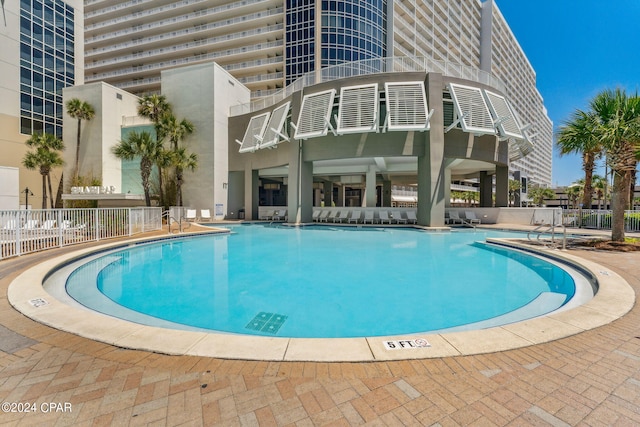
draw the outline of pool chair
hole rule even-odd
[[[321,213],[322,212],[318,210],[314,210],[312,216],[312,221],[317,222],[319,221],[319,217]]]
[[[275,212],[273,211],[275,210],[267,210],[258,218],[261,220],[271,220],[273,217]]]
[[[212,217],[209,209],[201,209],[200,212],[200,221],[211,221],[212,219]]]
[[[330,211],[328,216],[325,219],[326,223],[327,222],[330,220],[333,222],[335,222],[335,219],[338,215],[338,211]]]
[[[40,227],[41,230],[51,230],[56,228],[56,220],[50,220],[45,220]]]
[[[476,217],[475,212],[471,211],[465,211],[465,214],[466,222],[470,224],[480,224],[481,222],[481,220]]]
[[[287,213],[287,210],[276,210],[272,217],[272,220],[275,221],[284,221],[286,217]]]
[[[7,221],[2,228],[4,230],[16,230],[18,227],[18,221],[14,219],[11,219]]]
[[[197,217],[197,213],[196,209],[187,209],[186,212],[185,218],[183,218],[187,221],[196,221]]]
[[[361,213],[360,211],[356,212],[357,211],[351,211],[351,215],[348,220],[348,223],[357,223],[359,222],[361,217]]]
[[[37,220],[32,220],[27,220],[23,226],[22,229],[25,230],[34,230],[39,228],[39,221]]]
[[[407,222],[411,222],[413,224],[417,224],[417,220],[416,213],[413,211],[408,211],[406,212],[407,216]]]
[[[391,220],[388,215],[388,212],[385,210],[381,210],[379,213],[379,219],[381,224],[384,224],[385,222],[385,221],[390,224],[391,224]]]
[[[339,222],[341,223],[344,222],[342,221],[347,219],[348,211],[346,211],[338,210],[335,214],[332,220],[334,223]]]
[[[318,218],[318,222],[328,222],[328,216],[330,212],[331,211],[325,210],[323,210],[319,216]]]
[[[464,222],[462,218],[460,218],[459,213],[458,211],[450,211],[449,214],[449,224],[457,224],[455,223],[463,224]]]
[[[402,217],[402,213],[399,211],[394,211],[390,214],[392,215],[392,220],[396,222],[398,224],[402,223],[406,224],[407,222],[407,220],[403,218]]]
[[[364,218],[363,223],[365,224],[369,221],[372,225],[374,222],[374,212],[369,210],[366,210],[364,214]]]

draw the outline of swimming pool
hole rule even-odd
[[[137,246],[101,255],[77,268],[67,277],[66,288],[71,296],[92,309],[142,323],[255,335],[286,337],[357,337],[394,335],[467,328],[495,326],[545,314],[561,306],[574,295],[575,284],[571,274],[551,262],[525,253],[488,246],[483,243],[487,237],[523,237],[513,233],[485,230],[438,233],[396,228],[348,227],[272,227],[261,225],[232,226],[230,234],[176,239]]]

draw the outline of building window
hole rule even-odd
[[[64,110],[62,103],[62,88],[75,85],[74,66],[74,9],[60,0],[47,1],[44,5],[41,0],[20,0],[20,27],[21,31],[20,64],[21,133],[29,135],[44,131],[62,138],[62,115]]]

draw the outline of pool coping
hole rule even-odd
[[[11,305],[24,315],[40,323],[86,338],[120,347],[174,355],[185,355],[246,360],[285,361],[350,362],[404,360],[472,355],[509,350],[544,343],[573,335],[611,323],[631,310],[635,302],[635,292],[621,276],[607,268],[563,251],[532,246],[508,239],[487,239],[488,242],[524,250],[569,264],[592,276],[598,282],[599,288],[594,298],[579,307],[533,319],[486,329],[456,332],[416,334],[384,337],[349,338],[290,338],[227,334],[223,333],[176,330],[138,324],[103,314],[67,305],[50,295],[41,285],[51,270],[92,253],[127,247],[147,242],[212,233],[212,231],[136,239],[86,248],[52,258],[22,272],[9,286],[7,295]],[[429,346],[424,347],[420,339],[428,342]],[[394,342],[392,350],[385,342]],[[213,233],[229,230],[214,230]]]

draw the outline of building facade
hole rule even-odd
[[[29,205],[39,206],[42,199],[41,178],[38,171],[30,171],[22,167],[22,160],[28,150],[24,143],[32,134],[46,132],[62,138],[64,108],[62,94],[63,88],[84,82],[83,57],[84,40],[82,0],[54,0],[50,1],[32,0],[3,2],[3,18],[0,22],[0,104],[0,148],[3,154],[0,158],[0,166],[19,168],[19,191],[30,189],[23,194],[29,194]],[[52,181],[58,183],[62,170],[53,170]],[[25,198],[21,197],[19,203],[24,204]]]
[[[523,125],[528,125],[535,142],[535,151],[510,166],[540,185],[551,185],[552,144],[552,124],[547,115],[542,98],[536,88],[535,72],[494,1],[404,0],[395,1],[315,0],[300,2],[289,0],[195,0],[184,1],[163,0],[128,2],[105,0],[89,2],[85,5],[85,66],[87,83],[103,81],[137,94],[159,90],[161,70],[187,65],[215,61],[251,90],[254,98],[273,94],[295,82],[299,77],[335,64],[372,58],[397,57],[423,57],[449,64],[458,64],[487,71],[506,83],[506,90]]]

